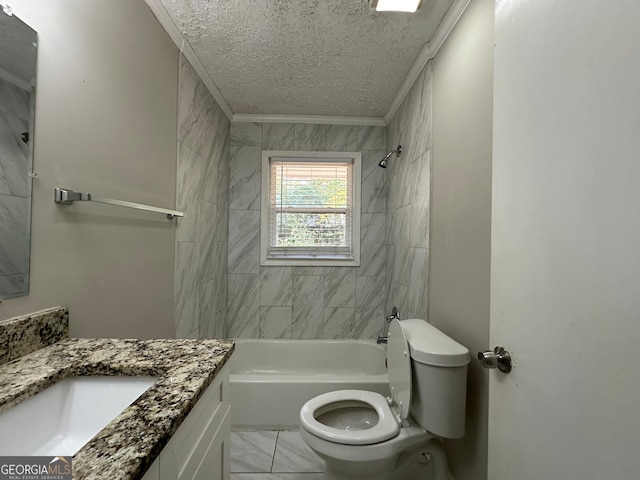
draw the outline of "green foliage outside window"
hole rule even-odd
[[[330,246],[346,246],[345,232],[347,201],[347,180],[329,180],[325,178],[309,179],[294,179],[288,178],[283,186],[279,181],[276,185],[276,200],[283,210],[276,213],[277,217],[277,246],[281,247]],[[344,211],[323,213],[323,209],[338,209]],[[304,209],[304,212],[296,212],[295,209]]]

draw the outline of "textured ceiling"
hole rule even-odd
[[[161,0],[178,28],[194,50],[233,112],[239,114],[327,115],[379,117],[383,116],[406,75],[425,43],[430,40],[454,0],[424,0],[422,9],[416,14],[376,13],[369,9],[367,0]]]

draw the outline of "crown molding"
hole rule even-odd
[[[212,79],[188,42],[187,42],[160,0],[145,0],[145,2],[152,12],[155,17],[179,50],[190,63],[204,84],[225,114],[227,118],[231,121],[234,115],[229,106]]]
[[[356,117],[334,116],[308,115],[290,115],[268,114],[234,114],[231,120],[232,123],[286,123],[309,124],[351,125],[370,126],[386,126],[385,120],[380,117]]]
[[[426,65],[437,53],[469,4],[471,0],[455,0],[451,7],[434,33],[430,41],[424,45],[403,81],[384,116],[384,120],[387,125],[390,122],[416,80]]]
[[[389,123],[409,92],[414,83],[425,66],[433,57],[433,55],[428,42],[423,47],[404,79],[400,87],[396,93],[387,111],[384,116],[384,120],[387,125]]]
[[[435,56],[445,41],[470,3],[471,0],[455,0],[451,7],[436,30],[434,34],[429,42],[429,46],[433,56]]]

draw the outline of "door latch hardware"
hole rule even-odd
[[[510,354],[504,347],[498,346],[492,351],[478,352],[477,357],[482,367],[489,369],[493,369],[497,368],[504,373],[509,373],[512,368],[512,362]]]

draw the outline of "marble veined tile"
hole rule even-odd
[[[198,326],[200,314],[200,306],[199,289],[197,285],[198,277],[198,269],[200,253],[200,245],[194,242],[178,242],[176,250],[176,266],[174,291],[175,299],[175,328],[176,338],[184,338],[192,332],[198,330]]]
[[[203,161],[202,178],[202,186],[200,194],[200,198],[213,203],[217,203],[218,194],[217,190],[218,182],[218,176],[225,175],[229,161],[228,128],[221,132],[218,130],[213,130],[213,137],[207,140],[205,151],[202,156]]]
[[[324,334],[323,338],[329,339],[354,338],[355,318],[355,308],[324,308]]]
[[[178,147],[177,174],[177,197],[176,208],[185,212],[185,217],[178,222],[176,230],[176,241],[194,241],[195,237],[198,214],[198,207],[197,202],[201,186],[202,170],[202,162],[200,157],[194,150],[179,142]]]
[[[401,318],[409,318],[405,307],[407,303],[408,287],[392,280],[386,302],[385,312],[390,313],[392,310],[393,306],[395,306],[399,309],[399,313]]]
[[[326,136],[326,151],[350,152],[357,151],[357,126],[353,125],[327,125]]]
[[[323,325],[324,277],[319,276],[293,275],[292,318],[292,338],[322,338],[323,334]]]
[[[238,124],[231,124],[230,139],[231,146],[245,146],[262,147],[262,123],[240,123]]]
[[[205,201],[199,200],[198,203],[199,207],[198,214],[195,240],[200,244],[200,258],[198,268],[199,275],[198,278],[200,282],[209,280],[215,277],[214,271],[215,265],[211,259],[215,252],[216,245],[215,236],[215,232],[218,206]]]
[[[30,93],[27,91],[5,80],[0,78],[0,110],[17,116],[25,120],[29,120],[30,116]]]
[[[176,312],[175,329],[175,338],[183,339],[186,338],[196,338],[199,330],[200,307],[201,305],[198,287],[195,290],[187,292],[181,300],[181,308]]]
[[[279,267],[263,266],[261,269],[260,292],[260,306],[292,306],[292,283],[293,279],[292,273],[293,267]]]
[[[278,434],[277,445],[273,462],[272,472],[306,472],[311,473],[324,471],[324,463],[306,444],[302,439],[298,431],[280,431]]]
[[[411,247],[429,248],[430,204],[430,182],[431,178],[430,167],[430,161],[431,151],[429,150],[412,164],[415,172],[415,181],[414,192],[411,204],[412,211],[411,216],[411,222],[412,226],[411,235]]]
[[[217,211],[216,228],[216,232],[215,236],[217,241],[228,241],[229,233],[228,229],[229,225],[228,181],[229,175],[220,173],[217,177],[218,182],[216,195],[217,199],[215,203],[218,207]]]
[[[395,197],[395,203],[398,208],[409,205],[411,202],[415,184],[417,172],[412,169],[414,162],[409,163],[403,163],[397,171],[397,175],[393,176],[389,194]]]
[[[363,214],[361,217],[361,239],[360,243],[361,253],[361,262],[360,266],[355,268],[356,276],[361,277],[370,276],[368,277],[384,276],[386,260],[385,241],[385,230],[386,214]]]
[[[215,278],[199,285],[200,292],[199,293],[200,308],[199,325],[198,331],[199,333],[198,338],[202,339],[207,338],[216,338],[215,333],[217,332],[216,319],[216,313],[218,309],[216,302],[218,300],[216,295],[217,285],[217,281]]]
[[[214,203],[206,202],[208,201],[198,200],[199,206],[195,240],[204,244],[214,241],[216,222],[218,216],[217,212],[218,206]]]
[[[8,298],[28,294],[28,280],[29,276],[24,274],[13,274],[11,275],[0,275],[0,292],[2,292],[4,298]]]
[[[206,122],[204,121],[206,113],[205,97],[204,93],[208,91],[186,58],[181,55],[180,64],[181,71],[179,84],[178,127],[178,140],[190,147],[198,153],[202,152],[203,144],[206,132]]]
[[[229,215],[229,273],[260,273],[259,259],[260,239],[260,212],[247,210],[230,210]]]
[[[205,168],[203,174],[203,187],[201,197],[202,198],[212,203],[225,203],[220,201],[222,196],[228,200],[229,183],[228,179],[230,168],[230,150],[226,135],[224,138],[217,138],[214,144],[209,158],[205,159]]]
[[[324,275],[324,268],[326,267],[293,267],[293,275],[316,275],[320,276]]]
[[[386,191],[385,187],[387,178],[387,169],[379,168],[378,163],[386,155],[383,149],[378,151],[366,151],[362,153],[361,204],[361,211],[364,213],[386,213]],[[397,160],[401,160],[395,157],[388,161]]]
[[[426,151],[431,148],[431,122],[432,100],[432,64],[429,62],[416,80],[410,94],[413,103],[410,115],[410,130],[412,149],[417,157]]]
[[[324,307],[355,307],[355,268],[351,267],[327,267],[324,278]]]
[[[410,278],[405,305],[405,314],[410,316],[410,318],[427,318],[428,294],[429,250],[424,248],[412,248],[409,253],[410,261]]]
[[[229,192],[229,201],[231,210],[260,210],[261,172],[261,151],[260,147],[231,147],[231,154]]]
[[[231,472],[270,472],[278,434],[276,431],[235,431],[231,433]]]
[[[292,307],[272,306],[267,306],[265,307],[260,307],[260,338],[286,338],[290,339],[292,336],[291,329]]]
[[[0,271],[4,274],[27,274],[29,271],[29,251],[30,253],[29,240],[30,223],[29,209],[31,202],[31,197],[17,197],[0,195],[0,238],[3,240],[0,243]]]
[[[384,326],[385,312],[384,308],[385,298],[385,277],[361,277],[356,279],[356,301],[355,338],[374,338],[376,334],[381,333]]]
[[[27,121],[5,112],[0,111],[0,158],[3,160],[0,163],[0,194],[19,196],[25,196],[29,195],[30,179],[27,174],[31,166],[31,159],[28,153],[28,148],[22,141],[20,137],[21,133],[28,130],[28,125]]]
[[[228,313],[227,336],[232,337],[259,338],[259,275],[248,274],[228,274]]]
[[[395,218],[394,231],[392,232],[393,244],[395,247],[395,253],[393,267],[393,280],[408,286],[409,278],[409,255],[411,228],[411,205],[396,209]]]
[[[310,124],[295,124],[295,149],[301,151],[324,151],[326,147],[326,125]]]
[[[386,127],[382,126],[359,126],[357,134],[358,136],[358,142],[357,147],[359,151],[368,150],[386,150]]]
[[[263,126],[263,133],[262,137],[263,141],[262,150],[295,150],[295,124],[282,124],[276,123],[272,124],[266,123]]]

